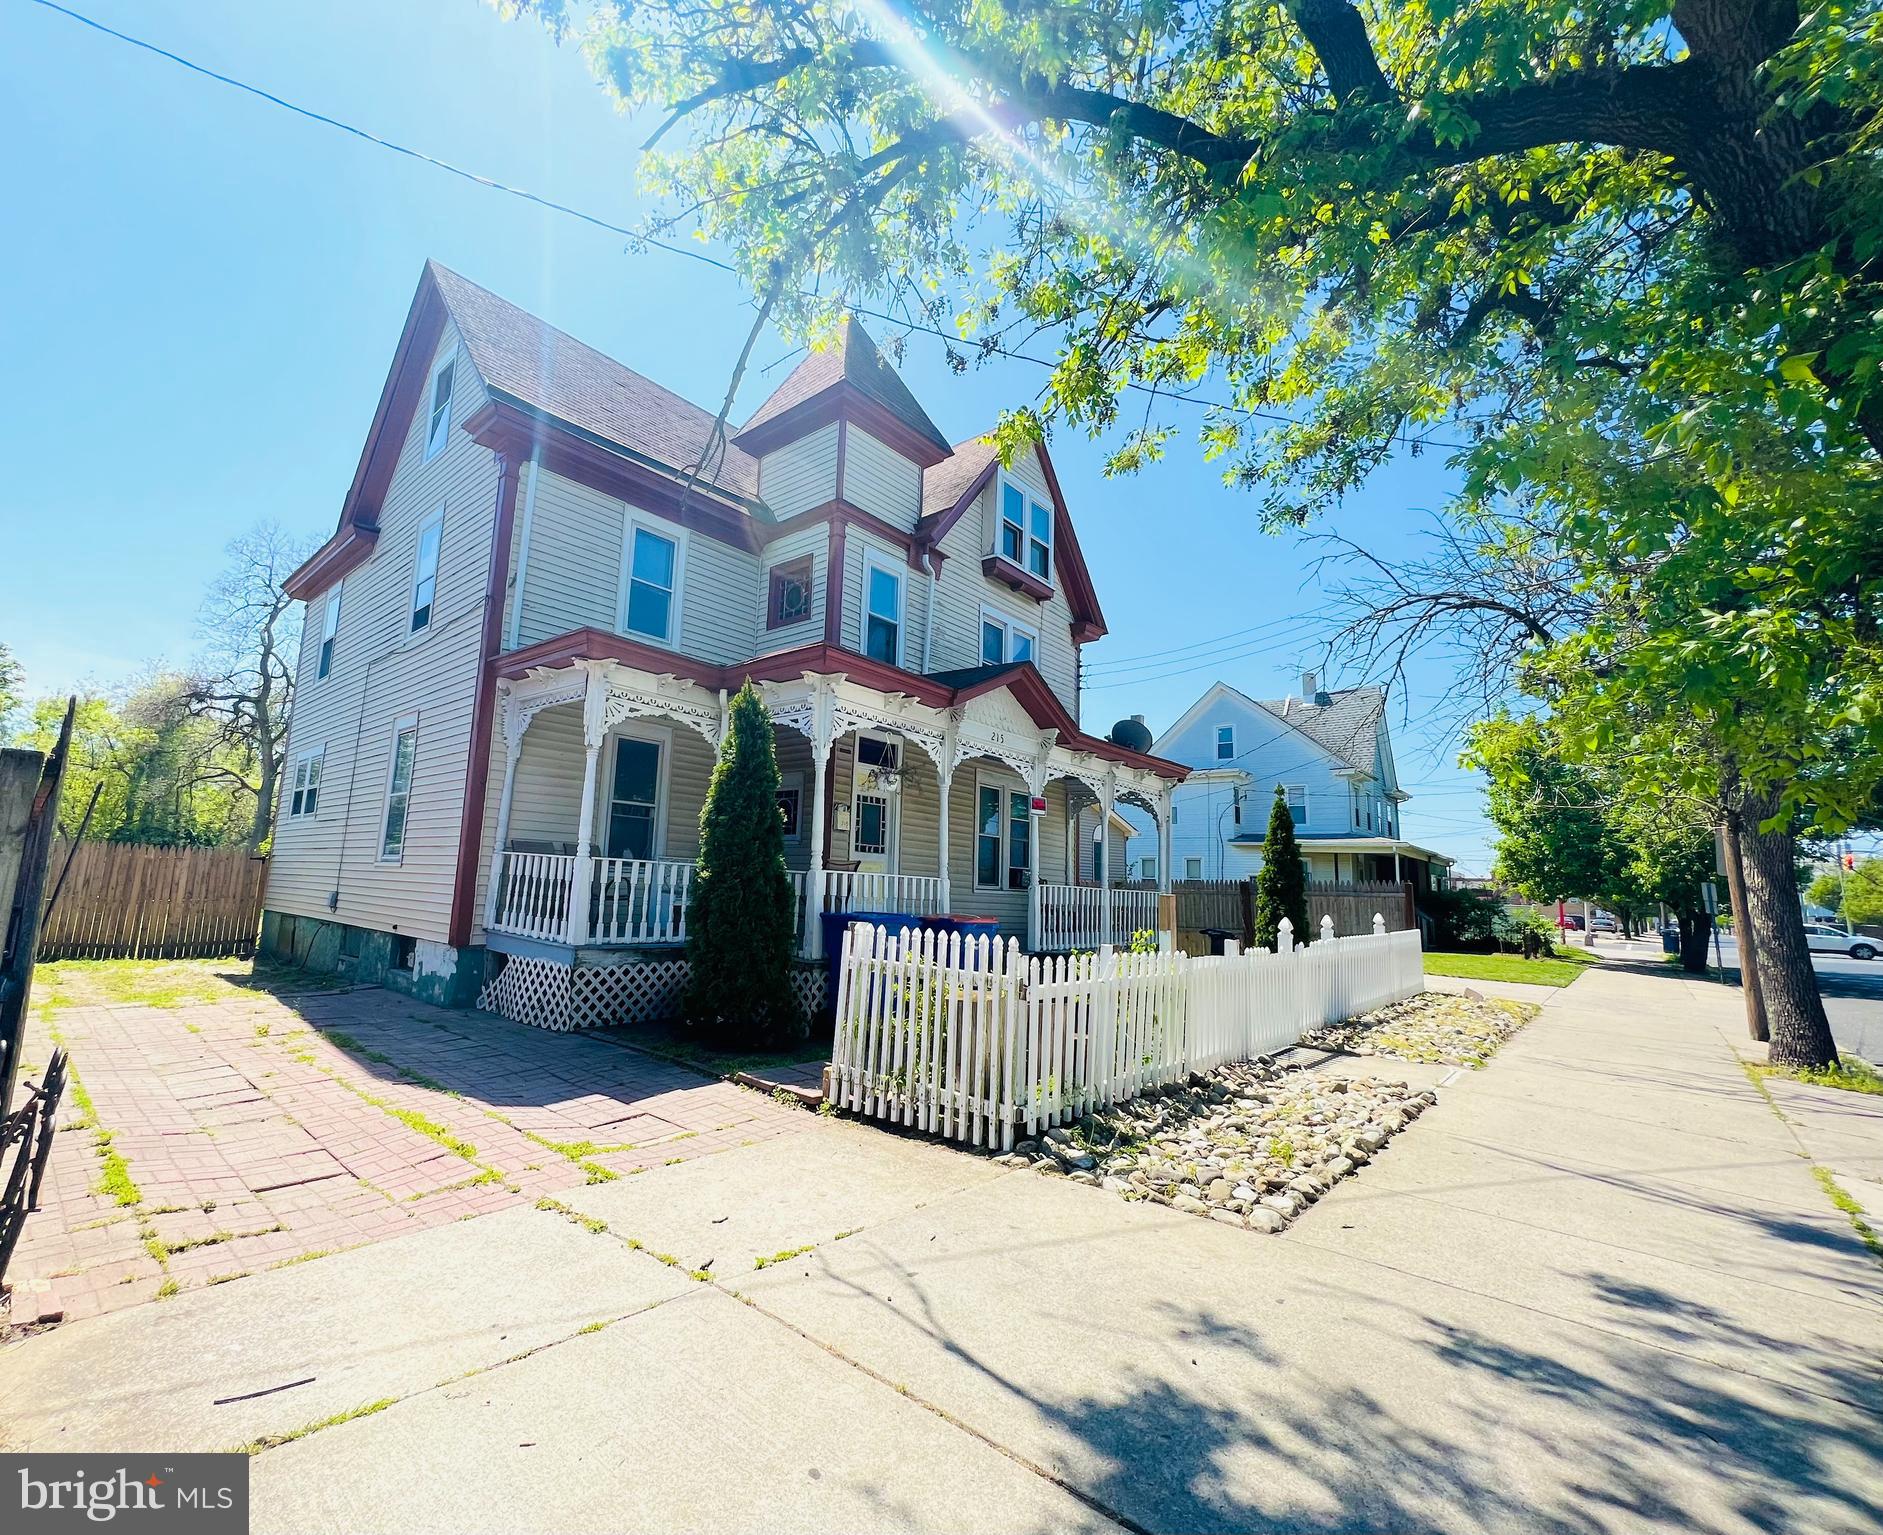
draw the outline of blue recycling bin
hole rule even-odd
[[[847,927],[853,923],[862,922],[885,927],[893,936],[904,929],[918,927],[917,918],[910,914],[858,911],[821,914],[822,936],[826,960],[830,1005],[834,1007],[837,997],[843,938]]]

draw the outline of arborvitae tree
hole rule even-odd
[[[763,702],[749,681],[731,702],[728,729],[702,811],[700,845],[692,899],[688,914],[690,979],[684,1005],[687,1022],[728,1047],[778,1046],[804,1038],[807,1024],[790,981],[794,931],[793,894],[786,869],[773,727]]]
[[[1293,941],[1305,943],[1314,937],[1308,926],[1306,882],[1292,817],[1283,788],[1277,784],[1263,848],[1263,864],[1256,878],[1254,933],[1256,945],[1273,950],[1280,920],[1285,916],[1293,925]]]

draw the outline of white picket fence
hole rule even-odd
[[[1024,955],[1017,941],[855,925],[846,933],[840,962],[830,1080],[830,1099],[841,1108],[953,1139],[1010,1149],[1020,1126],[1028,1136],[1193,1072],[1285,1048],[1314,1028],[1371,1010],[1425,989],[1418,932],[1387,932],[1377,917],[1373,935],[1335,938],[1330,921],[1313,945],[1296,945],[1285,924],[1277,952],[1255,950],[1208,957],[1112,950],[1045,957]]]

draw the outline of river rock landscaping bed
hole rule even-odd
[[[1437,1100],[1433,1092],[1373,1078],[1344,1079],[1281,1066],[1265,1057],[1189,1078],[1081,1120],[1075,1127],[1049,1129],[1039,1141],[1023,1141],[1004,1162],[1031,1166],[1138,1200],[1153,1200],[1187,1213],[1269,1233],[1279,1232],[1312,1202],[1380,1151],[1387,1141]]]
[[[1510,1034],[1537,1014],[1535,1004],[1476,995],[1428,991],[1365,1015],[1309,1032],[1299,1042],[1305,1047],[1361,1056],[1382,1055],[1417,1062],[1480,1068]]]

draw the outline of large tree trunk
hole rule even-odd
[[[1682,971],[1691,974],[1704,974],[1708,968],[1707,955],[1710,933],[1708,914],[1702,909],[1681,909],[1676,916],[1680,934],[1679,954]]]
[[[1770,1062],[1790,1068],[1834,1066],[1839,1058],[1822,1002],[1803,927],[1802,911],[1796,888],[1793,836],[1789,830],[1760,831],[1759,821],[1778,812],[1775,802],[1749,795],[1739,836],[1750,930],[1756,939],[1758,972],[1770,1035]]]

